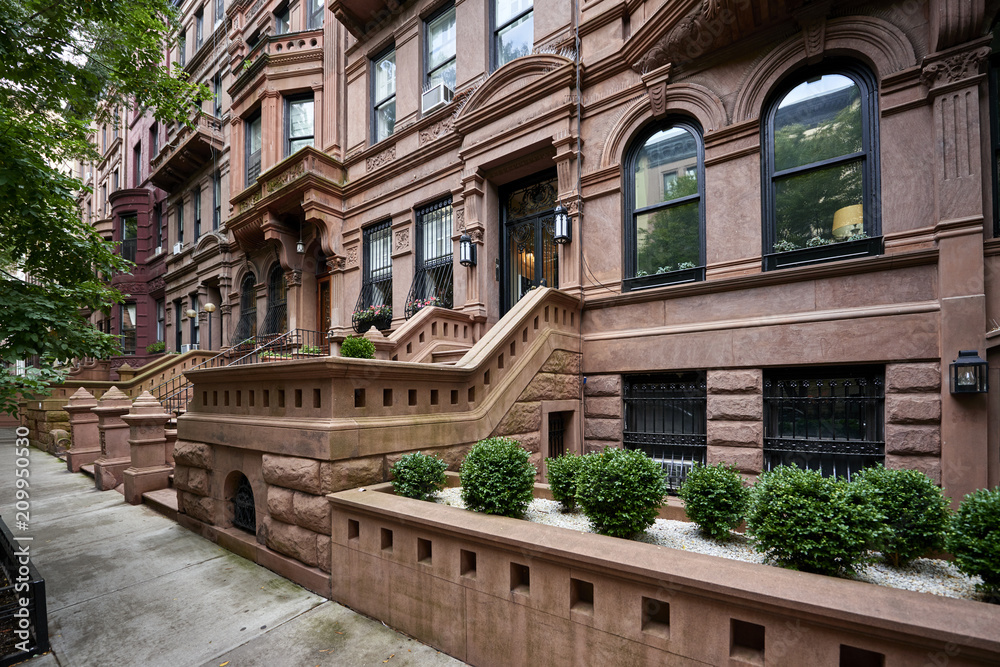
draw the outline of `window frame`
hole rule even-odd
[[[390,217],[362,228],[362,244],[361,290],[352,317],[352,325],[356,332],[363,335],[372,324],[381,330],[390,328],[393,315],[393,290],[392,221]],[[387,305],[389,312],[373,318],[365,317],[368,308]],[[380,273],[376,277],[373,265],[373,255],[375,250],[379,250],[377,258],[387,260],[385,266],[379,269]],[[376,244],[385,243],[385,248],[376,248]],[[378,298],[373,298],[377,292]]]
[[[878,80],[868,68],[853,60],[834,59],[816,66],[803,67],[789,74],[770,95],[761,115],[762,215],[762,269],[767,271],[852,258],[882,254],[880,169],[879,164],[879,137]],[[774,171],[774,120],[780,104],[793,89],[809,80],[826,75],[839,75],[851,79],[859,89],[861,97],[862,131],[862,151],[779,171]],[[862,199],[865,239],[832,243],[822,246],[801,248],[776,253],[773,246],[777,240],[776,184],[779,180],[857,161],[862,161]]]
[[[201,187],[199,186],[192,190],[193,214],[193,231],[194,235],[193,240],[196,244],[201,235]]]
[[[122,356],[134,356],[137,352],[137,324],[138,310],[136,301],[127,301],[119,304],[119,332],[121,343]],[[130,313],[131,325],[128,329],[125,325],[126,313],[130,307],[133,313]]]
[[[213,116],[218,119],[221,119],[223,115],[223,105],[222,100],[224,73],[224,70],[219,70],[213,77],[213,85],[214,89],[213,102]]]
[[[141,166],[142,147],[141,141],[134,145],[133,152],[133,188],[139,188],[142,181],[142,171]]]
[[[324,27],[325,4],[323,0],[305,0],[306,20],[307,30],[316,30]]]
[[[432,73],[445,69],[450,64],[454,64],[457,72],[457,12],[454,2],[447,2],[426,17],[423,21],[423,61],[422,66],[424,87],[430,86]],[[429,30],[432,22],[440,18],[450,11],[455,13],[456,36],[455,43],[455,56],[437,67],[433,71],[429,69],[430,59],[430,47],[431,47]],[[456,88],[457,86],[457,75],[456,77]]]
[[[162,202],[156,202],[153,209],[154,221],[154,237],[156,241],[154,248],[162,248],[164,239],[163,236],[162,211]]]
[[[433,299],[438,303],[428,304],[450,309],[454,307],[454,246],[453,242],[454,208],[453,196],[448,195],[414,209],[414,229],[415,249],[414,274],[404,309],[404,316],[408,319],[424,307],[425,302]],[[432,237],[434,246],[439,242],[448,251],[428,259],[425,251],[428,244],[428,233],[438,233]],[[428,223],[430,216],[436,217]],[[437,289],[439,285],[443,286],[442,290]]]
[[[212,176],[213,184],[213,207],[212,230],[215,231],[219,230],[221,223],[221,206],[222,202],[221,189],[221,171],[215,171]]]
[[[509,26],[515,23],[528,14],[532,14],[532,33],[534,25],[533,22],[534,0],[532,0],[532,4],[530,9],[525,10],[511,18],[502,25],[497,25],[497,0],[490,0],[490,24],[491,28],[490,51],[490,72],[495,71],[507,63],[499,63],[498,40],[500,31]],[[532,52],[534,48],[534,34],[532,34]]]
[[[277,36],[292,33],[292,16],[290,2],[283,2],[278,5],[273,12],[274,22],[274,35]]]
[[[370,107],[371,139],[373,145],[392,137],[395,132],[395,117],[393,123],[393,130],[380,140],[378,136],[377,116],[379,108],[391,102],[395,103],[396,97],[396,71],[393,72],[393,93],[380,100],[376,99],[377,81],[377,64],[391,54],[395,55],[396,49],[394,41],[370,59],[369,71],[371,72],[370,81],[370,98],[372,102]]]
[[[195,53],[204,45],[204,5],[195,12],[195,40],[196,46]]]
[[[647,124],[632,140],[624,164],[622,181],[625,185],[623,219],[626,223],[623,242],[624,250],[622,292],[701,281],[705,281],[706,245],[704,140],[702,128],[698,122],[685,116],[669,116],[662,120]],[[666,202],[660,202],[639,209],[635,209],[635,167],[638,156],[649,140],[656,134],[675,128],[685,129],[696,141],[698,192]],[[699,251],[698,264],[695,268],[684,269],[644,276],[636,276],[638,257],[638,238],[636,220],[638,216],[681,206],[698,200],[698,215]]]
[[[307,138],[305,135],[293,138],[291,135],[291,105],[305,101],[313,102],[312,133],[308,137],[314,143],[310,144],[315,148],[315,131],[316,127],[315,104],[315,96],[313,92],[285,96],[283,105],[284,115],[283,121],[284,141],[284,157],[289,157],[293,154],[291,150],[291,144],[293,140],[301,140]]]
[[[182,34],[179,35],[178,40],[178,63],[181,68],[186,67],[186,35],[182,29]]]
[[[255,182],[261,171],[262,164],[261,163],[263,139],[263,129],[261,109],[257,109],[247,116],[244,121],[244,159],[245,187],[250,187]],[[252,153],[250,152],[251,134],[251,128],[256,121],[260,124],[260,138],[261,148],[256,152],[257,156],[253,163],[251,160]],[[251,179],[251,164],[256,164],[257,170],[257,174]]]
[[[165,325],[166,321],[165,316],[165,300],[161,298],[155,301],[156,322],[156,342],[165,342]]]
[[[184,205],[182,199],[176,206],[177,241],[183,245],[184,241]]]

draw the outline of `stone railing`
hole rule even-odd
[[[423,309],[403,324],[386,339],[387,347],[386,356],[394,361],[431,362],[434,351],[454,349],[469,349],[479,341],[483,334],[485,322],[480,319],[460,311],[437,307],[429,307]]]

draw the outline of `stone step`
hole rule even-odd
[[[470,347],[458,347],[460,348],[436,351],[432,353],[432,363],[446,365],[452,365],[458,362],[466,353]]]
[[[94,464],[90,464],[81,466],[80,471],[85,474],[92,478],[96,477],[95,476],[95,469]]]
[[[172,520],[176,520],[178,507],[177,493],[171,488],[142,493],[143,504]]]

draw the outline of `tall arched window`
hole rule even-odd
[[[703,280],[705,260],[704,235],[704,184],[703,145],[700,128],[686,120],[675,119],[671,122],[657,124],[638,137],[626,161],[626,182],[625,279],[622,287],[626,291],[664,285]]]
[[[267,295],[267,311],[261,329],[262,335],[268,335],[284,333],[287,329],[287,291],[284,271],[281,266],[276,264],[269,273]]]
[[[249,273],[241,280],[240,295],[240,315],[231,340],[231,345],[237,345],[249,339],[253,339],[256,335],[257,326],[255,278],[254,274]]]
[[[765,270],[881,253],[877,151],[877,89],[875,80],[867,70],[854,64],[841,63],[818,70],[810,69],[796,75],[780,88],[764,115],[763,188],[763,241]]]

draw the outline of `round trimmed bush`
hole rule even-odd
[[[572,511],[576,508],[577,475],[584,462],[584,457],[572,453],[568,453],[558,457],[546,459],[548,482],[552,492],[553,498],[562,504],[564,511]]]
[[[375,348],[373,343],[364,337],[347,336],[341,344],[340,356],[352,358],[375,359]]]
[[[436,456],[423,454],[416,452],[401,457],[392,467],[390,471],[394,477],[392,484],[396,495],[422,500],[429,500],[431,496],[445,486],[446,482],[445,470],[447,469],[447,463]]]
[[[749,501],[750,491],[735,467],[720,463],[713,466],[695,464],[688,473],[677,495],[685,502],[685,510],[689,518],[697,524],[706,535],[718,540],[727,539],[730,535],[730,530],[736,528],[745,517]]]
[[[992,490],[980,489],[965,496],[958,510],[954,515],[946,539],[946,549],[954,555],[956,564],[961,571],[970,576],[979,576],[983,582],[980,589],[987,593],[991,602],[1000,603],[1000,486]]]
[[[865,469],[855,475],[852,481],[884,517],[886,529],[876,545],[886,562],[896,567],[905,565],[929,551],[942,548],[949,521],[948,502],[941,490],[925,473],[913,470],[887,469],[880,466]]]
[[[752,489],[747,521],[747,531],[754,540],[755,548],[782,566],[790,569],[833,575],[843,572],[854,572],[857,566],[865,562],[870,548],[875,544],[883,531],[882,516],[853,483],[823,477],[819,471],[780,466],[761,475]]]
[[[590,520],[594,530],[601,534],[627,538],[643,531],[655,522],[658,508],[662,505],[667,489],[663,468],[641,451],[607,448],[601,453],[582,457],[584,461],[577,475],[577,502]]]
[[[495,437],[479,441],[469,452],[462,463],[460,474],[462,487],[462,498],[468,509],[479,512],[514,517],[521,517],[532,499],[536,470],[529,460],[530,453],[521,447],[518,441],[504,437]]]

